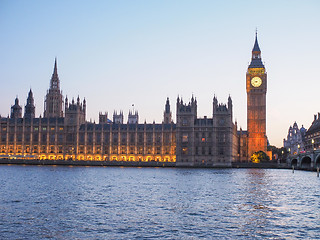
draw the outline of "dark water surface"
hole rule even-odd
[[[16,166],[0,165],[0,239],[212,239],[216,238],[225,239],[320,239],[320,180],[314,172],[297,171],[293,174],[290,170],[238,169],[191,169],[145,168],[89,167],[35,166]]]

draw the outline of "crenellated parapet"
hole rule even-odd
[[[69,125],[78,126],[82,124],[86,121],[86,117],[85,98],[81,103],[79,95],[77,98],[77,102],[74,101],[74,97],[70,103],[69,104],[68,99],[66,96],[65,101],[65,114],[66,124]]]

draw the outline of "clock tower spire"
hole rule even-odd
[[[248,157],[249,161],[253,153],[260,151],[267,152],[266,122],[266,103],[267,81],[267,74],[263,63],[261,57],[261,51],[258,43],[257,32],[256,33],[254,46],[252,50],[252,55],[251,62],[248,68],[246,75],[247,104],[247,118],[248,140]]]

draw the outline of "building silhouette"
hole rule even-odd
[[[301,128],[299,128],[297,123],[295,121],[293,125],[294,126],[290,126],[288,132],[287,139],[284,139],[283,141],[283,145],[286,149],[289,154],[298,154],[304,152],[305,152],[305,148],[304,141],[305,143],[306,130],[303,126],[303,124]]]
[[[199,166],[216,167],[229,167],[233,161],[249,161],[252,154],[258,150],[266,151],[267,146],[266,127],[266,100],[267,76],[261,60],[261,53],[256,36],[252,54],[252,59],[247,71],[246,82],[247,82],[248,130],[238,130],[237,123],[233,123],[233,104],[230,95],[226,103],[219,103],[217,98],[213,96],[211,117],[197,117],[197,100],[193,95],[188,102],[184,103],[182,98],[178,97],[176,104],[176,124],[172,120],[172,116],[169,97],[165,101],[162,123],[139,123],[138,111],[130,110],[128,116],[127,123],[125,123],[123,111],[114,111],[111,121],[108,117],[108,113],[99,112],[99,123],[93,123],[86,120],[86,99],[81,100],[79,96],[71,101],[66,97],[64,102],[58,75],[57,59],[55,59],[53,72],[45,99],[43,116],[36,117],[33,94],[30,88],[24,114],[22,118],[22,110],[17,97],[11,109],[11,117],[1,117],[0,124],[0,158],[9,158],[88,161],[172,162],[179,166],[194,167]]]

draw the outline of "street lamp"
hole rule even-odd
[[[298,144],[298,155],[300,152],[300,144]]]

